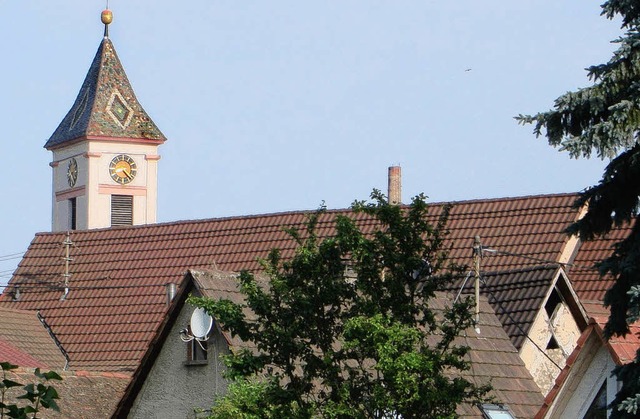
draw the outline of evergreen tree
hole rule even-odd
[[[374,232],[365,235],[350,217],[336,216],[335,233],[323,240],[318,237],[317,227],[322,211],[310,217],[305,231],[289,231],[298,246],[292,260],[283,260],[276,249],[262,264],[268,280],[264,282],[245,271],[240,275],[239,285],[247,303],[242,307],[227,300],[190,299],[219,320],[223,328],[256,347],[255,351],[240,351],[226,358],[229,378],[235,379],[227,396],[214,405],[213,418],[313,418],[453,418],[460,402],[478,402],[489,388],[477,386],[462,377],[462,372],[468,369],[467,349],[453,340],[473,322],[468,300],[444,307],[437,290],[459,273],[459,268],[449,264],[442,246],[448,209],[444,210],[436,226],[427,221],[427,206],[423,197],[416,197],[408,208],[389,205],[379,192],[373,192],[373,203],[356,202],[353,207],[354,217],[368,220],[376,226]],[[434,308],[432,303],[439,298],[440,306]]]
[[[640,225],[638,218],[640,187],[640,0],[608,0],[602,6],[602,15],[608,18],[621,17],[624,35],[614,41],[619,45],[611,59],[605,64],[588,67],[587,72],[594,85],[559,96],[552,110],[532,116],[520,115],[516,118],[522,124],[533,123],[536,136],[545,135],[550,145],[566,151],[573,157],[590,157],[594,152],[598,157],[611,159],[599,183],[583,191],[575,205],[588,204],[588,213],[568,229],[571,234],[578,233],[584,241],[605,235],[617,226],[632,224],[631,231],[627,238],[616,244],[612,255],[598,264],[600,275],[613,275],[616,283],[606,292],[604,303],[612,310],[605,331],[608,336],[629,334],[629,324],[639,319],[640,301],[638,290],[640,285]],[[616,373],[623,385],[614,402],[613,417],[635,417],[640,403],[640,365],[636,362],[617,369]],[[640,353],[635,360],[640,360]]]

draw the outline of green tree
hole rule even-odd
[[[568,233],[578,233],[583,240],[590,240],[607,234],[615,227],[631,223],[632,227],[628,237],[616,245],[611,255],[597,265],[601,275],[613,275],[615,282],[605,295],[604,304],[610,307],[611,313],[606,328],[607,336],[629,334],[628,325],[640,319],[640,224],[638,220],[640,189],[640,144],[638,135],[640,126],[640,3],[636,0],[608,0],[602,6],[602,15],[608,18],[621,17],[624,35],[615,41],[619,46],[607,63],[587,68],[588,76],[593,82],[592,86],[564,94],[557,99],[552,110],[534,115],[520,115],[515,119],[524,124],[533,123],[536,136],[545,136],[550,144],[568,152],[572,158],[590,157],[594,152],[599,158],[611,158],[599,183],[585,190],[576,202],[578,206],[588,203],[588,211],[584,217],[569,228]],[[623,385],[613,404],[619,407],[613,411],[612,417],[635,417],[640,403],[640,365],[636,362],[617,369],[616,373]]]
[[[53,386],[46,384],[51,380],[61,380],[62,378],[56,373],[52,371],[41,373],[39,369],[35,369],[34,376],[40,382],[36,384],[32,383],[24,385],[10,379],[8,375],[9,371],[17,369],[18,367],[6,362],[0,362],[0,368],[2,371],[2,379],[0,382],[0,419],[4,417],[16,419],[35,419],[42,409],[51,409],[55,411],[59,411],[56,401],[59,397],[57,392]],[[9,403],[9,391],[14,388],[20,388],[21,392],[14,394],[11,398],[14,402]],[[25,400],[22,404],[16,403],[17,400]]]
[[[440,298],[437,290],[460,273],[460,268],[448,263],[443,243],[449,209],[445,208],[435,226],[428,222],[428,209],[423,196],[416,197],[407,208],[389,205],[383,195],[374,190],[371,203],[357,202],[353,205],[353,216],[376,226],[366,234],[348,216],[335,216],[335,231],[323,240],[318,235],[318,220],[325,215],[322,211],[310,216],[305,231],[288,231],[298,247],[291,260],[283,260],[278,250],[273,250],[262,263],[267,281],[243,271],[239,278],[239,286],[247,305],[237,305],[228,300],[190,299],[220,321],[222,327],[254,346],[255,350],[239,351],[225,359],[229,378],[236,380],[227,396],[215,405],[212,418],[304,418],[317,417],[340,418],[429,418],[453,418],[459,403],[480,401],[488,390],[487,386],[479,387],[463,378],[461,373],[470,367],[465,357],[469,348],[456,344],[455,338],[473,323],[468,300],[433,308],[433,302]]]

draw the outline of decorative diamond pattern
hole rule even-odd
[[[113,119],[122,129],[126,129],[130,123],[133,115],[133,110],[127,103],[120,93],[119,91],[115,90],[112,94],[106,109],[108,113]]]

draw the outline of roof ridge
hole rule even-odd
[[[169,221],[149,224],[130,226],[107,227],[103,228],[87,230],[75,230],[72,234],[76,235],[101,231],[135,230],[144,229],[174,225],[180,225],[197,224],[207,222],[220,222],[232,220],[247,220],[251,219],[279,217],[289,215],[302,215],[315,213],[319,210],[312,209],[303,209],[299,210],[290,210],[260,213],[252,214],[236,215]],[[456,205],[483,202],[489,203],[495,202],[518,201],[526,200],[535,198],[564,197],[574,196],[578,193],[559,193],[557,194],[551,194],[529,195],[514,197],[487,198],[459,201],[445,201],[428,203],[428,206],[440,206],[448,204]],[[325,209],[321,212],[328,214],[352,213],[354,209],[348,208]],[[63,235],[67,232],[38,232],[35,236],[58,235]]]
[[[559,263],[551,263],[537,265],[531,266],[527,266],[520,268],[516,268],[504,270],[486,271],[481,272],[484,275],[501,275],[506,274],[521,273],[537,271],[558,269],[560,268]]]
[[[514,201],[525,200],[535,198],[562,197],[577,196],[580,192],[561,192],[563,193],[534,194],[518,196],[512,196],[493,198],[478,198],[465,200],[440,202],[441,204],[448,203],[454,204],[463,203],[486,202]]]
[[[96,87],[92,86],[94,91],[89,93],[93,93],[91,98],[90,109],[87,123],[90,124],[92,117],[97,109],[97,103],[98,101],[96,97],[97,84],[98,84],[101,78],[103,71],[103,64],[105,60],[105,45],[110,42],[115,54],[115,50],[109,38],[106,35],[101,41],[98,50],[94,59],[98,65],[95,80],[96,78]],[[88,131],[88,125],[85,131]],[[91,67],[95,64],[92,62]]]

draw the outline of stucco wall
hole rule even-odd
[[[226,381],[221,377],[225,367],[219,359],[220,354],[228,354],[228,349],[225,339],[215,330],[209,341],[208,358],[208,365],[184,365],[187,358],[187,344],[182,341],[179,336],[179,331],[188,325],[194,307],[185,305],[169,335],[159,355],[139,393],[129,414],[129,418],[150,418],[165,419],[195,418],[194,408],[209,409],[213,404],[215,397],[226,392]]]

